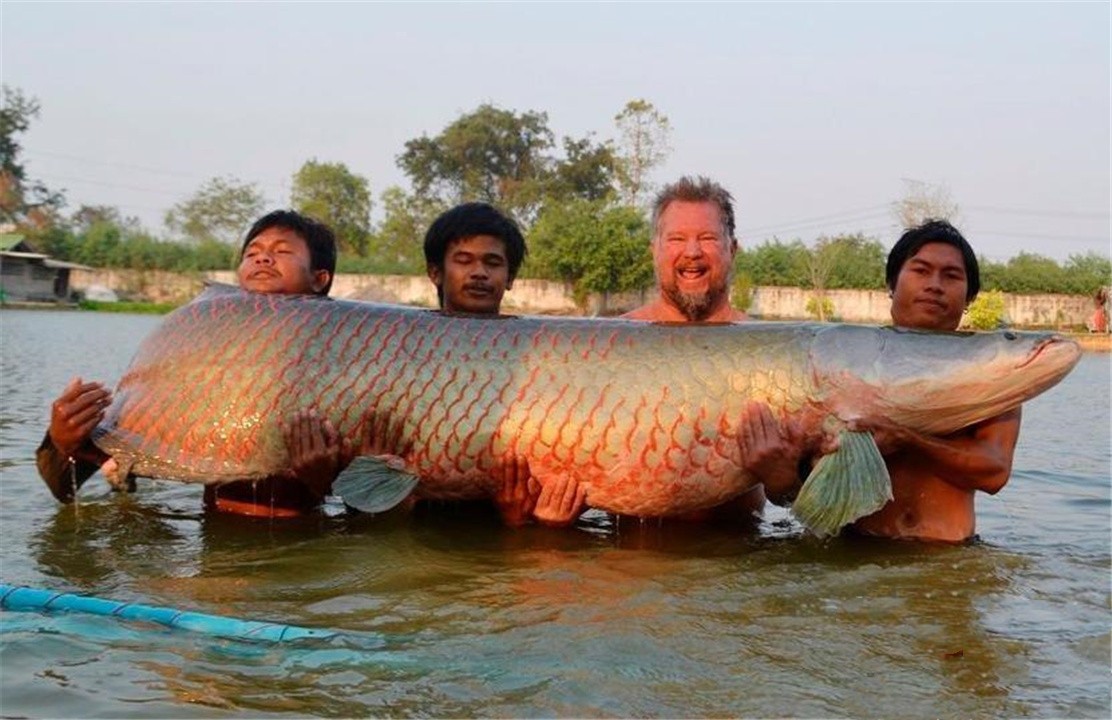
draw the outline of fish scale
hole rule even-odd
[[[1049,338],[912,333],[876,327],[798,323],[723,325],[677,325],[567,318],[497,318],[449,315],[418,309],[315,298],[247,293],[213,286],[192,303],[171,314],[142,344],[119,384],[112,407],[94,433],[95,442],[138,475],[209,484],[283,474],[289,464],[279,424],[298,410],[313,407],[358,448],[366,420],[372,416],[401,426],[405,468],[422,479],[416,492],[431,499],[488,497],[495,489],[492,470],[503,460],[523,456],[540,482],[569,474],[585,485],[591,506],[644,517],[677,514],[714,505],[746,491],[755,481],[743,472],[737,425],[749,400],[766,401],[782,419],[795,418],[807,428],[836,426],[880,408],[913,429],[950,432],[1007,410],[1057,382],[1076,363],[1076,346],[1065,342],[1040,353]],[[976,397],[989,398],[981,408],[968,407]]]

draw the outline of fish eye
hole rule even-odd
[[[1008,340],[1016,340],[1019,336],[1014,332],[1010,331],[1006,331],[1004,334],[1004,338]]]

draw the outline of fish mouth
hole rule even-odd
[[[1043,340],[1033,347],[1031,351],[1014,367],[1018,369],[1024,368],[1032,363],[1051,348],[1064,347],[1065,341],[1061,336],[1053,336]]]

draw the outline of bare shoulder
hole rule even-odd
[[[650,321],[657,320],[659,313],[655,307],[655,303],[649,303],[621,315],[620,318],[624,319]]]

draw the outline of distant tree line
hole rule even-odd
[[[671,128],[668,119],[646,100],[632,100],[613,118],[614,138],[601,140],[592,135],[556,138],[543,111],[513,112],[487,103],[461,115],[435,135],[423,134],[406,142],[396,159],[413,189],[389,186],[379,194],[383,219],[372,225],[373,196],[370,182],[341,163],[309,159],[292,176],[289,206],[326,222],[336,231],[340,244],[339,272],[386,274],[424,274],[423,233],[436,215],[456,203],[473,200],[489,201],[514,217],[526,231],[530,251],[521,275],[565,282],[582,305],[589,294],[640,290],[653,284],[647,205],[652,194],[651,173],[668,157]],[[268,209],[258,186],[229,177],[212,178],[165,214],[166,235],[157,236],[111,206],[83,206],[67,215],[64,195],[28,177],[20,157],[19,137],[39,113],[38,102],[4,85],[0,125],[0,222],[25,235],[37,249],[60,259],[100,267],[189,272],[232,269],[236,264],[241,236],[252,221]],[[744,308],[754,286],[800,286],[816,291],[816,313],[821,319],[826,289],[883,289],[886,249],[876,238],[854,234],[825,237],[810,247],[799,240],[773,240],[737,253],[734,298]],[[1013,293],[1088,294],[1111,283],[1112,262],[1099,254],[1073,256],[1065,263],[1024,252],[1002,264],[981,259],[983,288]],[[958,209],[944,190],[917,185],[893,209],[904,224],[926,217],[954,217]]]

